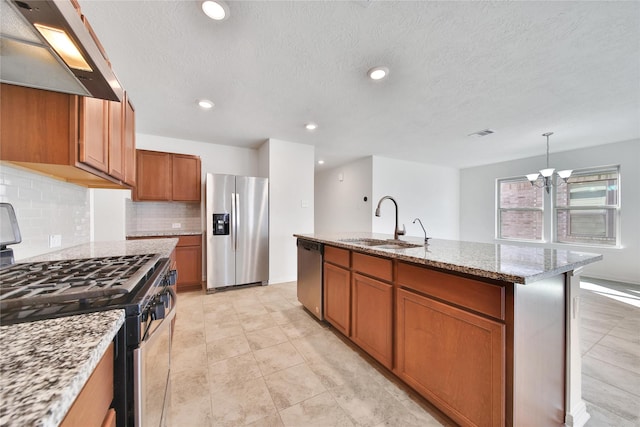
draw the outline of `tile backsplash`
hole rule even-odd
[[[133,235],[148,232],[152,233],[157,232],[200,232],[202,228],[201,203],[197,202],[134,202],[127,198],[125,205],[126,215],[126,231],[127,235]],[[179,228],[173,228],[174,224],[180,224]]]
[[[11,247],[17,260],[88,242],[90,238],[91,221],[90,216],[90,201],[89,192],[87,188],[57,180],[8,165],[2,164],[0,168],[0,202],[11,203],[15,210],[22,238],[22,242]],[[49,248],[49,238],[53,235],[61,235],[61,246],[56,248]]]

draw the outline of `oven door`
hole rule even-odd
[[[166,427],[169,409],[170,391],[170,377],[171,327],[172,322],[175,317],[175,300],[171,301],[163,318],[151,320],[148,324],[140,346],[134,352],[134,385],[135,423],[136,427]],[[167,292],[167,298],[175,298],[175,293]]]

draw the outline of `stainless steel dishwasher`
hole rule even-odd
[[[298,253],[297,276],[297,297],[301,304],[310,312],[320,320],[324,320],[323,313],[323,258],[324,244],[302,239],[297,240]]]

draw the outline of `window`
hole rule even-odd
[[[498,238],[505,239],[543,241],[543,189],[532,186],[526,178],[522,178],[504,179],[498,180]]]
[[[619,190],[619,167],[614,167],[574,171],[567,184],[556,187],[555,208],[555,241],[562,243],[591,244],[613,246],[618,244]]]

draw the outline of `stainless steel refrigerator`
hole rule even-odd
[[[247,284],[267,284],[269,275],[268,192],[268,180],[264,178],[214,174],[207,174],[206,180],[207,264],[207,291],[213,291],[223,287]]]

